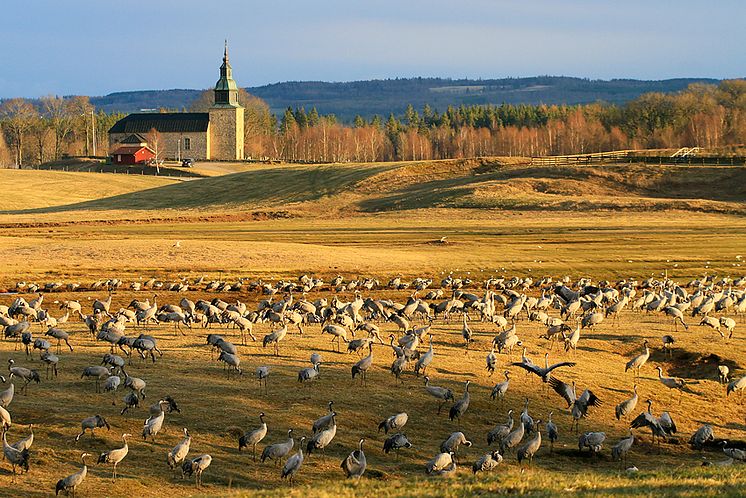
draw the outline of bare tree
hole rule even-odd
[[[24,139],[38,113],[34,106],[26,100],[21,98],[15,98],[3,102],[0,106],[0,116],[3,120],[3,126],[6,130],[15,154],[15,163],[16,167],[21,168],[23,161],[23,153]]]
[[[54,133],[54,158],[59,160],[61,153],[62,143],[72,131],[74,122],[72,102],[61,97],[50,95],[41,98],[41,103]]]
[[[156,128],[151,128],[145,138],[146,138],[148,145],[152,150],[154,154],[154,160],[157,174],[160,174],[160,165],[162,162],[165,151],[165,146],[163,138],[160,132]]]

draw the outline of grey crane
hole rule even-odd
[[[389,431],[400,430],[407,423],[408,419],[408,415],[405,411],[391,416],[385,419],[379,423],[378,428],[379,433],[382,428],[387,435]]]
[[[302,437],[300,441],[298,451],[288,459],[282,469],[281,478],[289,480],[292,488],[295,475],[297,474],[303,464],[304,458],[302,450],[306,438]]]
[[[270,373],[270,366],[258,366],[255,372],[255,376],[258,379],[260,390],[263,382],[264,384],[265,395],[268,391],[267,384],[267,380]]]
[[[316,363],[313,367],[309,367],[301,369],[298,373],[298,382],[307,382],[311,381],[315,379],[319,376],[321,363]]]
[[[192,438],[187,429],[188,428],[183,428],[184,438],[167,453],[167,463],[170,469],[174,470],[184,462],[189,452]]]
[[[655,417],[652,412],[652,400],[649,399],[645,402],[649,405],[647,411],[643,412],[630,422],[630,428],[649,427],[653,436],[654,440],[658,440],[660,446],[660,439],[666,439],[671,435],[677,432],[676,425],[668,412],[663,412],[660,417]]]
[[[4,430],[8,428],[12,425],[11,416],[10,414],[4,407],[0,406],[0,427]]]
[[[450,434],[448,438],[441,443],[440,448],[441,452],[449,452],[453,453],[454,462],[456,460],[456,456],[461,445],[468,447],[472,447],[472,442],[467,439],[463,432],[457,431]]]
[[[723,327],[728,334],[728,339],[732,338],[733,334],[736,324],[735,320],[729,317],[724,316],[719,319],[721,327]]]
[[[365,471],[367,466],[367,460],[363,448],[364,438],[360,438],[358,449],[353,451],[342,461],[340,466],[343,470],[348,478],[352,478],[358,480],[361,478]]]
[[[317,363],[322,362],[322,357],[319,353],[315,352],[311,354],[310,358],[310,362],[313,366],[314,365]]]
[[[485,454],[476,461],[472,466],[472,470],[473,474],[477,474],[479,472],[489,472],[494,470],[503,461],[502,455],[497,451],[493,451]]]
[[[121,378],[117,375],[110,375],[106,380],[104,384],[104,391],[112,393],[112,405],[116,405],[115,401],[114,396],[117,390],[121,383]]]
[[[523,438],[525,434],[525,428],[523,423],[519,423],[516,428],[511,431],[501,440],[500,445],[500,453],[504,455],[507,450],[511,450],[519,444]]]
[[[729,382],[729,375],[730,371],[728,366],[724,365],[720,365],[716,368],[718,368],[718,373],[719,381],[721,384],[725,384]]]
[[[584,390],[580,397],[576,397],[576,389],[574,380],[570,386],[556,378],[551,378],[549,382],[550,386],[566,401],[573,417],[573,425],[576,432],[578,432],[579,420],[587,416],[588,409],[591,407],[597,407],[602,404],[601,400],[589,389]]]
[[[525,398],[524,407],[520,415],[520,421],[523,425],[524,429],[527,434],[532,432],[534,428],[534,422],[533,418],[529,414],[528,410],[529,402],[529,398]]]
[[[613,446],[611,452],[613,460],[619,460],[622,464],[626,464],[627,459],[627,455],[632,447],[634,443],[635,439],[634,435],[630,429],[627,436],[623,438]]]
[[[34,340],[33,345],[33,349],[36,350],[40,350],[40,353],[48,352],[51,348],[51,344],[49,341],[42,339],[38,338]]]
[[[208,454],[204,454],[194,458],[194,459],[184,461],[182,465],[182,476],[195,476],[195,486],[200,489],[203,483],[202,478],[203,473],[210,465],[212,461],[212,456]]]
[[[663,335],[662,338],[663,349],[665,354],[670,358],[672,358],[673,350],[673,346],[675,342],[675,338],[670,335]]]
[[[528,460],[528,464],[530,467],[534,456],[538,451],[542,442],[540,425],[542,421],[538,419],[535,423],[535,432],[533,436],[520,446],[517,449],[517,458],[520,466],[523,460]]]
[[[90,430],[92,439],[95,435],[95,429],[100,428],[106,427],[107,430],[110,430],[110,426],[106,419],[98,414],[91,417],[86,418],[81,421],[81,432],[76,436],[75,441],[79,441],[81,437],[85,434],[86,430]]]
[[[30,432],[28,436],[19,440],[11,445],[17,450],[22,451],[25,449],[30,449],[34,441],[33,424],[29,424],[29,430]]]
[[[391,373],[395,375],[395,378],[399,380],[403,383],[403,380],[401,380],[401,376],[408,361],[408,357],[404,354],[395,358],[390,368]]]
[[[84,481],[87,475],[88,468],[85,459],[92,455],[88,453],[82,453],[81,458],[83,465],[82,469],[60,480],[56,484],[55,493],[56,497],[61,491],[68,495],[72,491],[72,497],[75,497],[76,488]]]
[[[230,371],[236,371],[239,375],[243,375],[243,372],[240,366],[241,363],[240,358],[238,355],[225,352],[226,351],[221,351],[218,357],[218,361],[224,362],[228,367],[228,375],[230,375]]]
[[[467,315],[465,312],[463,315],[462,338],[463,337],[465,344],[465,354],[468,350],[469,345],[473,340],[473,334],[470,328],[467,323]]]
[[[487,443],[489,447],[496,442],[500,442],[512,431],[514,423],[513,416],[513,411],[512,409],[507,412],[507,421],[502,424],[498,424],[492,429],[488,432],[487,437]]]
[[[732,459],[742,461],[746,461],[746,453],[743,449],[737,448],[723,448],[723,452]]]
[[[130,408],[135,408],[139,407],[140,402],[140,398],[136,392],[128,392],[123,398],[124,408],[120,411],[120,415],[124,415]]]
[[[130,376],[125,373],[124,387],[126,387],[137,393],[137,395],[143,399],[147,398],[146,397],[145,390],[146,386],[146,382],[142,379],[135,377]]]
[[[726,391],[726,397],[732,392],[738,392],[740,397],[743,390],[746,389],[746,376],[741,377],[741,378],[730,381],[727,386]]]
[[[328,324],[322,328],[322,334],[327,333],[333,336],[331,342],[337,341],[338,351],[339,353],[341,350],[341,343],[343,340],[346,344],[348,342],[345,328],[339,325],[335,324]]]
[[[650,356],[650,351],[648,347],[648,341],[644,339],[643,346],[643,352],[630,360],[626,363],[625,368],[625,372],[632,369],[636,376],[640,376],[640,370],[648,360]]]
[[[352,379],[355,379],[356,375],[360,375],[362,385],[366,384],[367,380],[367,372],[372,365],[373,361],[373,343],[371,342],[368,344],[369,348],[369,355],[361,359],[353,365],[351,369]]]
[[[265,447],[259,460],[263,463],[267,459],[277,462],[291,451],[294,445],[294,440],[292,436],[293,429],[289,429],[287,433],[287,439],[285,442],[272,444]]]
[[[12,482],[15,482],[16,476],[16,466],[28,472],[29,468],[29,449],[19,450],[8,444],[7,439],[7,428],[4,428],[2,432],[3,446],[3,453],[5,458],[11,463],[12,469]]]
[[[13,358],[8,360],[9,378],[11,379],[14,377],[18,377],[24,381],[24,385],[21,389],[21,393],[26,394],[26,388],[30,382],[34,381],[38,384],[40,381],[40,377],[37,371],[33,370],[23,367],[18,367],[14,366],[14,362]]]
[[[98,460],[98,464],[113,464],[112,482],[114,482],[116,478],[116,470],[117,466],[127,455],[129,451],[127,440],[128,437],[131,437],[131,434],[125,433],[121,436],[124,444],[123,447],[107,451],[100,454]]]
[[[397,461],[399,457],[399,450],[403,448],[407,449],[412,447],[412,445],[405,434],[401,433],[397,433],[387,438],[384,442],[383,449],[386,454],[388,454],[393,450],[396,454]]]
[[[587,432],[579,437],[579,441],[578,445],[580,453],[585,448],[589,449],[593,455],[597,454],[601,451],[603,443],[606,438],[606,434],[603,432]]]
[[[334,401],[328,401],[328,413],[315,420],[312,425],[312,433],[314,434],[331,426],[332,417],[335,412],[333,408]]]
[[[637,386],[636,383],[633,387],[633,395],[629,398],[619,403],[615,408],[615,415],[618,420],[634,411],[635,407],[637,406],[638,400]]]
[[[41,360],[45,363],[46,367],[45,375],[45,379],[49,379],[49,373],[51,369],[53,377],[58,377],[58,371],[57,367],[59,363],[59,357],[52,353],[47,351],[41,354]]]
[[[501,402],[503,402],[508,389],[510,384],[510,373],[508,370],[504,370],[505,381],[497,383],[493,388],[491,392],[491,397],[493,400],[496,398]]]
[[[581,321],[581,326],[583,329],[587,328],[592,329],[601,323],[604,319],[604,314],[600,312],[592,312],[594,313],[589,313],[584,316]]]
[[[678,389],[680,393],[679,404],[683,396],[683,392],[686,388],[686,384],[684,380],[680,378],[663,376],[663,372],[661,367],[657,365],[658,377],[660,382],[666,387],[670,389]]]
[[[551,376],[551,372],[556,369],[564,366],[571,367],[575,366],[576,362],[571,362],[565,361],[554,364],[550,366],[548,363],[548,359],[549,353],[545,353],[545,367],[543,368],[538,366],[538,365],[521,362],[514,362],[510,365],[521,367],[528,372],[533,373],[542,379],[546,384]]]
[[[95,378],[95,385],[96,393],[100,393],[100,381],[105,379],[109,377],[113,371],[114,367],[109,367],[101,366],[93,366],[85,367],[81,375],[81,379],[84,378]]]
[[[155,442],[155,438],[162,428],[165,417],[165,411],[169,405],[168,401],[162,400],[158,402],[160,410],[157,415],[151,415],[144,423],[142,433],[143,440],[147,440],[149,436],[153,442]]]
[[[263,347],[265,347],[269,344],[273,344],[274,348],[274,352],[275,356],[279,356],[279,345],[280,341],[286,337],[287,333],[287,325],[283,325],[282,327],[264,336],[263,341]]]
[[[463,396],[449,409],[449,417],[452,422],[456,418],[460,424],[461,417],[466,413],[470,403],[470,399],[469,388],[470,381],[466,381]]]
[[[57,340],[57,351],[59,354],[61,347],[61,342],[64,341],[72,353],[73,348],[69,341],[69,334],[61,329],[54,327],[49,327],[45,335],[52,337]]]
[[[425,353],[420,356],[415,364],[414,371],[416,376],[419,376],[421,372],[424,375],[428,366],[431,364],[434,358],[433,339],[433,334],[429,334],[429,349]]]
[[[678,329],[678,323],[682,324],[685,330],[688,330],[688,325],[684,321],[684,315],[683,311],[675,306],[668,306],[663,309],[663,311],[666,315],[672,318],[675,330],[676,332]]]
[[[706,444],[715,440],[713,428],[710,424],[705,424],[698,428],[695,432],[690,438],[689,442],[694,448],[699,450],[703,449]]]
[[[723,339],[725,336],[721,329],[721,325],[720,321],[716,318],[705,315],[700,322],[699,325],[703,326],[707,326],[718,332]]]
[[[573,417],[576,433],[579,431],[579,422],[581,418],[587,417],[588,409],[591,407],[597,407],[602,404],[601,400],[591,391],[589,389],[585,389],[581,395],[574,401],[571,407],[571,414]]]
[[[8,388],[0,392],[0,407],[5,408],[9,406],[13,399],[15,391],[15,385],[11,382]],[[7,382],[6,378],[0,374],[0,379],[3,383]]]
[[[577,319],[578,323],[574,331],[567,337],[565,333],[565,330],[561,328],[562,326],[567,327],[567,325],[560,325],[560,332],[564,340],[564,344],[565,352],[569,352],[572,348],[573,354],[573,358],[577,352],[577,346],[580,338],[581,328],[581,319],[579,316]]]
[[[336,435],[337,430],[336,419],[336,413],[332,411],[331,418],[331,422],[329,427],[323,430],[317,432],[308,440],[306,449],[309,456],[313,451],[318,450],[325,452],[325,448],[329,445]]]
[[[454,463],[453,458],[453,454],[450,452],[441,452],[434,456],[431,460],[427,462],[426,467],[426,473],[430,474],[439,472],[451,467]]]
[[[430,395],[440,400],[437,413],[440,414],[443,405],[449,400],[455,400],[452,392],[450,389],[438,386],[434,386],[430,385],[430,378],[427,376],[424,377],[425,383],[425,391]]]
[[[550,411],[548,415],[548,419],[546,424],[547,436],[549,440],[550,444],[550,454],[554,453],[553,452],[553,446],[555,442],[558,438],[558,429],[556,425],[552,420],[553,412]]]
[[[492,376],[495,370],[497,362],[497,356],[495,350],[495,342],[493,341],[491,350],[486,357],[486,368],[488,372],[488,376]]]
[[[256,447],[264,438],[269,430],[265,421],[264,422],[265,413],[261,412],[259,415],[260,425],[259,427],[242,435],[238,441],[238,447],[239,453],[244,448],[252,447],[253,460],[256,461]]]

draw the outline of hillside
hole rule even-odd
[[[315,106],[321,114],[334,114],[344,121],[351,121],[357,113],[368,118],[374,115],[402,114],[409,103],[420,109],[426,104],[443,111],[448,106],[483,104],[575,104],[597,102],[624,103],[648,92],[677,92],[696,82],[716,84],[717,80],[698,78],[673,79],[656,81],[621,79],[606,81],[567,77],[542,76],[527,78],[511,78],[478,80],[435,78],[410,78],[345,82],[286,82],[247,88],[248,92],[266,100],[274,113],[280,113],[289,106],[310,108]],[[119,92],[90,99],[97,108],[109,112],[132,112],[144,109],[166,108],[179,110],[190,107],[202,90],[175,89],[162,91],[152,90]]]
[[[0,169],[0,181],[9,191],[0,201],[0,211],[9,211],[42,208],[80,203],[96,199],[106,198],[122,194],[165,186],[174,183],[173,179],[151,176],[138,176],[130,175],[74,172]]]
[[[150,183],[138,177],[133,184],[127,177],[105,175],[106,186],[98,189],[87,186],[79,191],[96,193],[70,198],[68,194],[77,183],[77,176],[63,177],[69,184],[55,184],[55,195],[40,202],[31,200],[31,190],[25,191],[30,200],[19,199],[6,206],[4,214],[69,212],[181,210],[279,210],[303,217],[345,216],[390,211],[405,211],[436,208],[468,208],[528,211],[577,211],[622,210],[646,211],[681,210],[721,213],[746,213],[746,170],[738,167],[706,167],[631,165],[617,165],[590,167],[533,167],[515,164],[506,159],[463,160],[352,165],[263,166],[242,172],[172,184],[155,179]]]

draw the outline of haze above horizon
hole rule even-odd
[[[6,5],[1,39],[8,48],[0,58],[0,98],[79,94],[92,96],[131,90],[210,87],[216,82],[224,38],[229,40],[230,57],[237,83],[245,88],[283,81],[345,81],[407,77],[499,78],[555,74],[599,79],[628,78],[652,80],[683,77],[733,78],[746,76],[746,32],[742,27],[746,3],[730,0],[707,4],[691,0],[647,2],[632,0],[625,2],[581,0],[553,1],[428,0],[361,2],[355,4],[339,0],[265,2],[225,0],[215,4],[186,0],[132,0],[125,5],[87,0],[43,1]]]

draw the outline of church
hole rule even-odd
[[[115,123],[108,132],[111,157],[115,163],[121,164],[141,162],[138,157],[152,156],[153,144],[148,144],[148,134],[154,129],[160,133],[158,157],[167,159],[190,158],[197,160],[217,160],[232,161],[244,159],[244,108],[238,103],[238,87],[232,76],[232,69],[229,62],[227,43],[226,43],[222,65],[220,67],[220,77],[215,86],[214,93],[214,102],[208,112],[160,113],[133,113]]]

